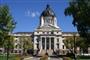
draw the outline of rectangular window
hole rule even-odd
[[[62,45],[62,46],[64,50],[64,45]]]
[[[59,42],[59,38],[57,38],[57,42]]]
[[[57,48],[59,49],[59,44],[57,44]]]

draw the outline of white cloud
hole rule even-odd
[[[31,15],[31,17],[36,17],[38,15],[34,12],[32,12]]]
[[[32,11],[28,10],[25,12],[25,16],[32,17],[33,18],[39,16],[41,14],[37,11]]]
[[[28,11],[30,10],[26,11],[25,15],[26,13],[26,16],[30,16],[30,11]]]

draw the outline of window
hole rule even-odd
[[[37,33],[39,33],[38,31]]]
[[[21,50],[18,52],[21,53]]]
[[[49,26],[47,25],[51,24],[52,17],[49,16],[50,17],[46,16],[48,17],[45,17],[45,25]]]
[[[0,50],[0,54],[2,51],[3,50]]]
[[[57,44],[57,48],[59,49],[59,44]]]
[[[39,44],[39,38],[36,39]]]
[[[62,40],[63,44],[65,40]]]
[[[18,45],[16,45],[15,48],[18,48]]]
[[[20,48],[22,48],[21,44],[19,47]]]
[[[64,36],[61,37],[64,38]]]
[[[15,53],[17,53],[17,50],[15,50]]]
[[[44,32],[43,33],[44,35]]]
[[[59,42],[59,38],[57,38],[57,42]]]
[[[15,37],[18,38],[18,36]]]
[[[64,50],[64,45],[62,45],[62,46]]]
[[[54,34],[53,30],[51,33],[52,34]]]
[[[37,49],[39,49],[39,44],[37,44]]]

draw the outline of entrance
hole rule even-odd
[[[49,37],[44,38],[46,37],[42,37],[42,49],[48,50],[49,49],[54,49],[54,38],[53,37],[49,38]]]

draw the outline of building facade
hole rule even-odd
[[[17,32],[12,34],[14,37],[14,42],[13,40],[14,48],[12,52],[13,53],[23,53],[24,46],[25,44],[24,45],[25,40],[27,40],[32,41],[34,54],[42,55],[43,54],[47,52],[49,55],[53,55],[53,52],[56,52],[57,50],[58,54],[65,54],[66,49],[67,50],[65,45],[63,41],[68,37],[73,37],[75,34],[75,36],[79,36],[79,34],[75,32],[62,32],[62,30],[57,24],[58,19],[57,18],[52,8],[48,5],[47,5],[44,11],[41,13],[40,18],[39,26],[36,28],[34,32]],[[0,48],[0,51],[3,51],[4,53],[4,48]]]
[[[64,39],[69,36],[73,36],[73,32],[62,32],[61,28],[57,25],[57,18],[54,12],[50,6],[48,5],[47,5],[44,11],[41,13],[40,18],[39,26],[36,28],[34,32],[19,32],[12,34],[17,37],[15,39],[15,40],[19,40],[19,43],[21,41],[20,37],[24,36],[28,36],[29,37],[33,36],[32,39],[33,46],[34,54],[39,54],[40,55],[46,53],[46,52],[50,55],[52,55],[54,53],[52,52],[59,51],[61,52],[58,54],[63,54],[63,53],[66,49],[66,48],[63,42]],[[16,44],[14,45],[18,47],[15,47],[15,50],[14,53],[16,51],[20,52],[19,51],[23,52],[22,49],[24,48],[18,48],[20,47],[16,45],[18,45],[19,44],[15,43]],[[74,33],[78,35],[76,36],[79,36],[78,33]]]

